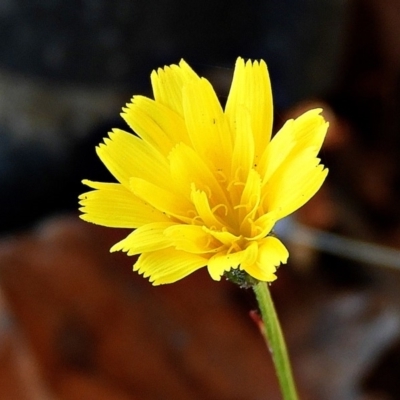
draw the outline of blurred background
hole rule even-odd
[[[175,285],[155,288],[131,271],[133,260],[123,255],[108,253],[108,248],[126,233],[79,222],[76,197],[85,190],[81,179],[108,181],[112,179],[95,154],[95,147],[112,127],[127,129],[118,113],[135,93],[151,96],[150,71],[184,58],[199,74],[211,80],[223,104],[227,96],[236,58],[264,59],[268,64],[274,93],[276,130],[286,120],[314,107],[322,107],[331,127],[320,157],[330,170],[327,182],[311,202],[276,228],[291,251],[290,263],[280,270],[272,289],[287,339],[301,398],[313,400],[400,399],[400,170],[400,0],[265,0],[261,1],[105,0],[1,0],[0,13],[0,399],[203,399],[207,400],[280,399],[270,358],[257,328],[248,313],[256,307],[252,294],[225,282],[213,283],[203,270]]]

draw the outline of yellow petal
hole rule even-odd
[[[157,71],[153,71],[151,75],[151,79],[153,90],[155,100],[169,108],[183,117],[182,96],[182,89],[188,82],[199,79],[198,75],[196,74],[184,60],[180,60],[179,66],[175,65],[168,66],[163,69],[159,68]]]
[[[137,271],[145,277],[150,277],[150,282],[156,285],[171,283],[175,282],[183,278],[206,265],[208,259],[196,254],[188,253],[169,248],[149,253],[143,253],[134,266],[134,271]]]
[[[236,242],[242,238],[233,234],[225,230],[223,231],[216,231],[207,227],[203,227],[204,230],[209,234],[219,241],[220,243],[224,244],[228,248],[232,246],[232,244]]]
[[[149,181],[157,185],[166,186],[171,180],[167,160],[161,154],[138,137],[118,129],[116,129],[109,134],[109,138],[104,138],[104,144],[100,144],[96,149],[99,157],[108,169],[117,179],[123,185],[128,188],[130,187],[130,179],[133,177],[138,177]]]
[[[251,276],[259,281],[272,282],[277,278],[275,274],[276,270],[276,266],[275,268],[272,264],[270,264],[266,267],[258,262],[255,263],[250,265],[248,265],[245,269],[245,271]]]
[[[136,228],[144,224],[156,221],[167,221],[168,217],[136,196],[120,184],[92,182],[84,179],[83,183],[96,190],[85,193],[79,196],[81,206],[80,210],[84,213],[79,217],[88,222],[110,227],[121,228]]]
[[[251,117],[248,109],[238,106],[237,111],[235,127],[236,131],[232,158],[232,163],[230,181],[228,188],[232,204],[240,204],[244,183],[247,181],[250,169],[255,167],[254,162],[255,155],[254,152],[254,138],[251,125]]]
[[[280,219],[295,211],[303,205],[315,194],[322,184],[326,177],[328,171],[323,169],[323,165],[319,165],[319,159],[314,156],[313,150],[305,151],[296,157],[286,159],[273,175],[263,188],[267,194],[264,199],[264,209],[270,211],[278,210]]]
[[[236,64],[232,83],[225,110],[231,129],[235,129],[236,119],[240,109],[243,107],[249,110],[251,117],[251,124],[254,137],[256,159],[258,159],[270,140],[273,120],[273,108],[271,86],[267,67],[264,61],[254,61],[253,64],[250,60],[245,63],[242,58],[238,58]]]
[[[179,187],[187,197],[191,197],[192,185],[196,183],[196,189],[206,192],[209,196],[209,200],[213,207],[219,204],[229,205],[226,195],[216,177],[209,167],[199,155],[193,149],[182,143],[181,143],[172,150],[169,156],[171,176],[174,181],[179,183]]]
[[[167,155],[175,144],[181,142],[190,144],[184,120],[180,115],[160,103],[142,96],[136,96],[132,99],[132,103],[128,104],[121,115],[131,128],[144,140],[156,149],[163,155]]]
[[[230,270],[239,268],[241,258],[240,254],[236,253],[231,253],[228,257],[225,250],[210,258],[208,261],[207,268],[210,275],[213,280],[219,281],[224,273],[225,272]]]
[[[279,219],[286,217],[300,208],[311,199],[320,188],[325,180],[328,173],[328,169],[324,169],[323,165],[318,165],[308,179],[304,177],[303,181],[307,183],[296,185],[292,191],[288,192],[285,203],[282,204]],[[286,196],[283,193],[282,196]]]
[[[207,267],[211,277],[215,280],[219,280],[225,271],[229,271],[232,267],[233,269],[241,267],[241,265],[250,265],[256,262],[257,258],[258,251],[258,247],[256,242],[252,242],[246,249],[241,251],[228,253],[226,252],[221,252],[217,254],[210,258],[208,262]]]
[[[276,279],[275,272],[277,267],[282,263],[286,263],[289,255],[287,250],[281,242],[276,237],[268,236],[262,240],[258,247],[258,257],[255,263],[245,265],[243,269],[250,275],[259,280],[264,281],[271,282]]]
[[[276,222],[280,218],[278,211],[272,211],[264,214],[255,221],[252,228],[253,228],[252,235],[248,239],[258,240],[263,238],[267,236],[271,231]]]
[[[279,131],[272,139],[270,143],[266,147],[258,164],[258,169],[262,177],[264,183],[270,179],[272,175],[285,159],[293,148],[294,144],[293,132],[294,130],[294,120],[287,120]]]
[[[226,224],[222,219],[215,215],[210,206],[209,201],[205,192],[196,189],[193,184],[192,189],[191,198],[197,214],[199,218],[200,222],[202,222],[207,227],[215,230],[219,230],[223,228]]]
[[[239,171],[240,177],[244,182],[250,170],[253,166],[255,151],[254,137],[251,124],[251,116],[249,110],[243,106],[238,106],[236,111],[237,111],[235,123],[235,140],[232,158],[232,174],[235,176]]]
[[[287,121],[284,125],[271,141],[265,150],[260,161],[259,171],[263,178],[264,182],[268,180],[281,164],[289,157],[293,157],[305,150],[309,151],[312,150],[315,157],[321,148],[328,126],[328,125],[320,114],[322,109],[314,109],[305,113],[296,119]]]
[[[229,174],[231,162],[232,148],[232,140],[230,131],[221,106],[212,86],[206,79],[202,79],[189,82],[184,88],[183,97],[184,114],[187,129],[192,145],[195,150],[208,164]]]
[[[171,241],[164,234],[165,230],[176,223],[171,222],[154,222],[141,226],[124,239],[114,245],[110,250],[112,252],[121,250],[127,252],[129,256],[146,252],[156,251],[171,246]]]
[[[322,146],[323,142],[325,138],[329,123],[325,121],[321,114],[322,109],[318,108],[316,109],[312,109],[304,113],[295,120],[294,133],[294,137],[296,144],[299,149],[310,148],[314,149],[314,153],[316,156]]]
[[[251,169],[243,191],[238,212],[239,216],[239,220],[242,221],[240,230],[243,235],[248,237],[252,235],[251,231],[252,227],[252,221],[254,220],[261,198],[261,179],[258,173],[253,169]]]
[[[279,239],[273,236],[268,236],[262,240],[262,241],[259,245],[259,256],[258,261],[262,264],[267,264],[268,260],[277,267],[280,263],[286,264],[287,260],[288,260],[289,254],[286,248]]]
[[[184,197],[174,193],[172,191],[165,189],[139,178],[132,178],[130,182],[132,191],[135,195],[161,212],[173,217],[177,218],[181,221],[187,223],[191,223],[194,215],[194,208],[190,201]]]
[[[218,242],[200,226],[186,225],[178,224],[180,225],[174,225],[165,230],[164,234],[172,244],[176,250],[182,250],[186,252],[199,254],[203,253],[218,252]]]

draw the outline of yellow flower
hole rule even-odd
[[[270,81],[265,61],[245,62],[240,57],[236,63],[233,80],[225,109],[222,108],[210,83],[199,76],[184,61],[152,72],[151,79],[155,100],[136,95],[123,111],[122,116],[138,136],[115,128],[97,149],[98,156],[119,183],[83,182],[94,190],[80,195],[80,201],[83,220],[110,227],[131,228],[133,232],[112,247],[111,251],[124,250],[130,255],[141,254],[133,268],[156,285],[174,282],[205,266],[214,280],[219,280],[224,273],[243,271],[257,280],[270,282],[276,279],[276,268],[287,261],[288,252],[280,240],[272,235],[274,224],[299,208],[315,194],[322,184],[327,174],[317,155],[322,145],[328,125],[320,114],[320,109],[310,110],[294,120],[289,120],[271,140],[273,109]]]

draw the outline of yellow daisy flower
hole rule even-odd
[[[185,61],[154,71],[150,74],[155,100],[136,95],[123,111],[122,116],[137,136],[115,128],[96,150],[99,157],[119,183],[82,182],[94,190],[80,195],[82,220],[110,227],[134,229],[132,233],[112,247],[111,251],[124,250],[130,255],[140,255],[133,269],[149,278],[154,285],[174,282],[205,266],[214,280],[220,280],[222,275],[234,276],[242,272],[256,280],[270,282],[276,279],[276,268],[287,261],[288,252],[280,240],[272,235],[274,224],[306,203],[319,189],[327,174],[317,155],[322,145],[328,125],[320,114],[322,109],[310,110],[294,120],[289,120],[271,140],[273,109],[270,81],[265,61],[246,62],[240,57],[236,63],[232,84],[225,109],[222,108],[209,81],[198,76]]]

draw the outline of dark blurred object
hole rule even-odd
[[[234,63],[237,57],[264,58],[270,69],[277,109],[293,104],[302,96],[311,96],[326,86],[333,74],[340,41],[329,34],[340,31],[344,8],[342,4],[326,0],[274,2],[186,1],[108,0],[87,0],[67,2],[56,0],[6,0],[0,6],[0,119],[6,138],[0,137],[0,210],[0,233],[22,230],[48,215],[77,208],[76,196],[84,189],[79,183],[83,178],[100,179],[104,176],[103,167],[95,157],[94,146],[106,136],[121,108],[136,93],[147,95],[151,92],[149,78],[151,70],[185,58],[200,75],[204,75],[212,81],[223,104],[228,92]],[[113,126],[120,126],[121,120]]]
[[[351,134],[347,144],[340,151],[329,153],[327,158],[331,169],[330,179],[336,188],[337,197],[347,209],[348,215],[353,215],[353,220],[358,228],[347,226],[349,232],[374,241],[385,241],[394,236],[400,221],[400,165],[399,161],[400,149],[400,2],[394,0],[382,2],[377,0],[353,0],[350,4],[345,49],[337,81],[326,99],[333,109],[337,119],[344,121]]]
[[[54,397],[61,400],[89,399],[172,399],[236,400],[281,399],[270,356],[256,325],[248,315],[257,305],[251,291],[244,291],[226,281],[213,282],[205,268],[174,284],[154,287],[130,268],[135,259],[122,253],[108,253],[109,247],[128,233],[124,230],[112,230],[85,223],[72,216],[50,220],[25,235],[0,241],[0,333],[2,344],[0,351],[0,398],[28,400]],[[354,400],[363,398],[361,384],[385,351],[397,341],[400,323],[400,276],[382,271],[372,273],[371,284],[365,287],[337,287],[320,280],[317,275],[295,275],[284,265],[271,288],[289,348],[300,398],[311,400]],[[393,370],[390,377],[396,377],[399,371]],[[18,388],[29,388],[28,395]]]
[[[400,139],[400,118],[399,113],[400,103],[400,3],[396,0],[382,2],[377,0],[352,0],[350,4],[346,40],[346,45],[342,60],[342,66],[332,96],[332,101],[338,114],[352,122],[357,136],[359,145],[364,147],[373,146],[385,146],[385,150],[389,151],[395,146],[399,151]]]
[[[371,368],[370,372],[366,376],[364,380],[363,387],[366,393],[370,394],[372,398],[390,400],[400,400],[400,394],[399,386],[400,378],[400,342],[398,341],[392,345],[385,351]]]
[[[111,245],[128,233],[123,230],[111,230],[82,222],[76,216],[49,220],[29,234],[0,242],[0,287],[14,323],[0,327],[0,332],[18,338],[17,333],[23,332],[25,351],[34,359],[35,371],[56,399],[153,399],[256,400],[264,398],[278,400],[280,396],[270,356],[261,335],[242,307],[238,307],[234,295],[239,289],[229,282],[213,282],[205,269],[175,284],[156,287],[130,269],[134,259],[121,253],[110,254],[108,250]],[[0,398],[10,398],[4,390],[12,389],[0,385]],[[0,356],[0,371],[6,370],[1,365],[13,361]],[[26,399],[14,396],[13,400]],[[10,368],[9,375],[15,370]]]
[[[278,113],[294,106],[299,102],[325,93],[335,85],[342,51],[345,38],[345,24],[347,20],[348,2],[332,0],[294,0],[276,1],[271,0],[263,2],[264,35],[260,40],[260,49],[267,62],[271,74],[274,92],[274,100]]]
[[[46,216],[56,214],[62,211],[77,209],[77,197],[84,189],[81,180],[85,177],[90,177],[94,180],[107,181],[114,181],[114,179],[102,165],[95,152],[95,148],[112,128],[125,127],[122,120],[114,120],[100,125],[94,129],[73,148],[61,153],[48,151],[40,142],[33,140],[19,142],[12,139],[10,135],[0,136],[0,160],[1,214],[0,233],[10,233],[30,228],[36,222]]]
[[[137,86],[141,84],[147,86],[149,71],[166,63],[176,62],[183,57],[191,61],[220,65],[240,55],[252,54],[259,42],[262,17],[255,2],[246,3],[224,0],[217,2],[212,1],[188,2],[184,0],[165,1],[131,0],[110,1],[106,0],[59,1],[35,0],[7,0],[0,9],[0,34],[3,39],[0,48],[0,65],[13,71],[59,81],[76,82],[84,84]]]

